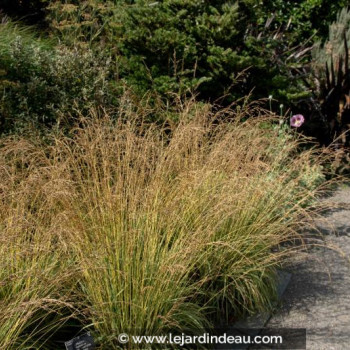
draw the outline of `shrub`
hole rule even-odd
[[[164,95],[175,92],[183,95],[189,91],[198,91],[201,98],[212,101],[227,94],[228,102],[247,93],[253,86],[249,77],[244,80],[239,74],[251,66],[255,67],[255,78],[259,73],[263,76],[266,71],[265,61],[257,54],[255,47],[249,47],[246,42],[246,36],[254,19],[250,23],[245,6],[239,6],[236,2],[226,1],[207,2],[170,0],[165,2],[138,1],[126,7],[116,15],[116,21],[119,25],[117,34],[120,39],[118,44],[120,51],[126,62],[123,66],[122,72],[130,83],[142,93],[148,90],[156,91]],[[260,86],[259,82],[256,78],[254,84]]]
[[[27,5],[45,9],[46,19],[52,36],[70,47],[89,47],[107,57],[113,57],[112,71],[115,77],[123,77],[139,96],[151,92],[156,101],[160,94],[163,99],[171,99],[174,93],[186,95],[189,91],[199,93],[199,97],[206,101],[214,101],[221,98],[222,103],[227,104],[253,91],[253,98],[265,98],[272,94],[277,101],[276,107],[281,103],[293,108],[311,95],[311,91],[306,89],[303,80],[305,79],[304,64],[309,61],[307,45],[311,46],[314,40],[321,40],[325,38],[329,22],[335,19],[337,11],[347,4],[346,1],[331,2],[322,0],[284,1],[257,0],[231,1],[197,1],[171,0],[155,2],[150,0],[140,1],[104,1],[100,0],[84,1],[71,0],[67,1],[56,0],[48,2],[29,1]],[[25,6],[24,2],[17,2],[16,8]]]
[[[33,33],[10,22],[0,24],[0,70],[1,74],[0,81],[1,90],[0,101],[0,116],[1,120],[0,133],[23,130],[28,124],[36,126],[51,126],[59,124],[73,123],[66,120],[77,115],[75,110],[86,111],[91,107],[101,105],[108,106],[113,89],[108,82],[109,66],[110,62],[108,58],[96,55],[90,50],[69,49],[65,47],[54,48],[47,42],[37,39]]]
[[[62,41],[69,46],[94,46],[99,50],[106,49],[108,54],[114,52],[113,47],[116,44],[115,31],[113,24],[113,14],[116,7],[116,2],[96,0],[92,1],[86,1],[82,2],[77,0],[65,1],[56,0],[50,2],[46,12],[46,19],[50,28],[50,32],[53,37]]]
[[[290,43],[292,47],[311,38],[314,40],[323,40],[327,38],[329,24],[336,19],[337,13],[344,7],[348,5],[347,0],[342,0],[334,2],[330,2],[326,0],[305,0],[296,2],[288,0],[287,1],[279,0],[264,0],[263,5],[260,9],[259,24],[264,25],[267,19],[271,18],[271,29],[276,31],[279,27],[286,29],[286,38]]]
[[[162,2],[142,1],[119,1],[114,3],[97,1],[85,2],[72,1],[64,4],[60,1],[55,1],[49,6],[48,19],[54,34],[69,45],[87,45],[119,57],[122,63],[117,68],[118,72],[139,95],[151,92],[171,100],[174,93],[184,95],[190,92],[198,92],[201,99],[214,101],[219,98],[226,104],[254,90],[254,97],[266,97],[271,94],[283,102],[290,98],[290,94],[300,92],[291,78],[290,69],[284,62],[290,54],[291,47],[285,37],[266,27],[265,23],[268,19],[259,9],[260,5],[257,0],[237,2],[231,1],[203,2],[171,0]],[[265,19],[264,24],[259,20],[263,15]]]
[[[343,8],[338,14],[336,21],[329,26],[329,38],[325,41],[317,41],[313,47],[312,54],[312,60],[309,69],[310,73],[306,81],[310,90],[312,90],[314,98],[311,101],[308,112],[310,121],[309,133],[313,136],[317,136],[319,141],[323,144],[328,145],[334,142],[343,144],[343,146],[349,147],[350,141],[348,133],[350,122],[350,103],[349,91],[350,87],[349,74],[349,55],[350,33],[349,23],[350,13],[348,8]]]

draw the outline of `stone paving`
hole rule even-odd
[[[327,220],[317,220],[316,225],[324,235],[326,245],[335,247],[331,249],[323,247],[313,248],[307,255],[306,259],[294,262],[288,270],[292,273],[291,280],[281,300],[281,305],[272,316],[265,327],[282,328],[307,328],[307,350],[350,350],[350,222],[350,187],[339,189],[330,197],[323,200],[335,203],[337,207],[324,213],[323,217]]]

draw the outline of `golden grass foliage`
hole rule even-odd
[[[187,104],[181,113],[180,123],[167,133],[159,126],[145,124],[135,119],[113,121],[110,117],[82,119],[71,137],[56,134],[49,146],[41,141],[9,138],[2,140],[0,155],[0,349],[58,348],[48,340],[70,324],[90,327],[103,349],[118,349],[117,335],[121,332],[157,335],[170,331],[195,333],[209,326],[217,311],[236,316],[267,308],[273,298],[275,270],[290,251],[283,243],[296,237],[296,230],[307,220],[307,205],[317,192],[316,186],[306,186],[308,176],[318,171],[319,160],[312,151],[296,152],[299,140],[278,137],[274,129],[263,127],[272,123],[267,119],[251,119],[247,121],[222,124],[213,122],[216,116],[207,109]]]

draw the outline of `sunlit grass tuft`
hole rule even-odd
[[[23,349],[28,344],[42,345],[37,339],[47,339],[73,319],[90,329],[105,349],[118,349],[117,335],[122,332],[153,335],[177,332],[197,333],[207,329],[219,318],[234,318],[268,308],[274,298],[276,269],[295,248],[286,243],[298,237],[297,231],[308,221],[308,207],[318,192],[315,173],[307,182],[304,177],[313,169],[322,177],[319,171],[320,158],[313,151],[297,152],[301,141],[294,138],[280,138],[273,128],[261,127],[261,123],[273,123],[267,118],[222,124],[215,122],[217,118],[208,109],[194,104],[184,106],[179,124],[166,131],[156,125],[147,125],[131,117],[114,121],[108,116],[82,120],[71,136],[55,135],[49,147],[37,141],[5,140],[0,153],[1,189],[0,213],[1,217],[1,269],[0,316],[7,321],[0,323],[0,348]]]

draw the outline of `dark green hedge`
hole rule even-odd
[[[133,0],[56,1],[34,0],[30,1],[6,0],[1,3],[1,9],[15,18],[32,18],[32,23],[41,23],[44,13],[47,27],[41,29],[41,34],[51,37],[53,43],[59,43],[59,48],[45,48],[34,38],[20,31],[14,33],[11,39],[5,29],[6,23],[0,24],[0,128],[4,131],[31,121],[51,126],[72,112],[73,108],[84,110],[96,105],[115,106],[119,96],[115,89],[124,81],[140,98],[147,93],[159,100],[168,101],[175,95],[197,94],[201,100],[227,104],[252,92],[252,98],[266,98],[271,94],[276,100],[272,108],[279,112],[278,105],[294,106],[309,93],[303,84],[302,67],[309,59],[307,54],[297,58],[298,45],[310,39],[307,45],[326,36],[328,24],[335,19],[337,11],[347,4],[348,0],[333,2],[325,0],[276,1],[268,0],[201,0]]]

